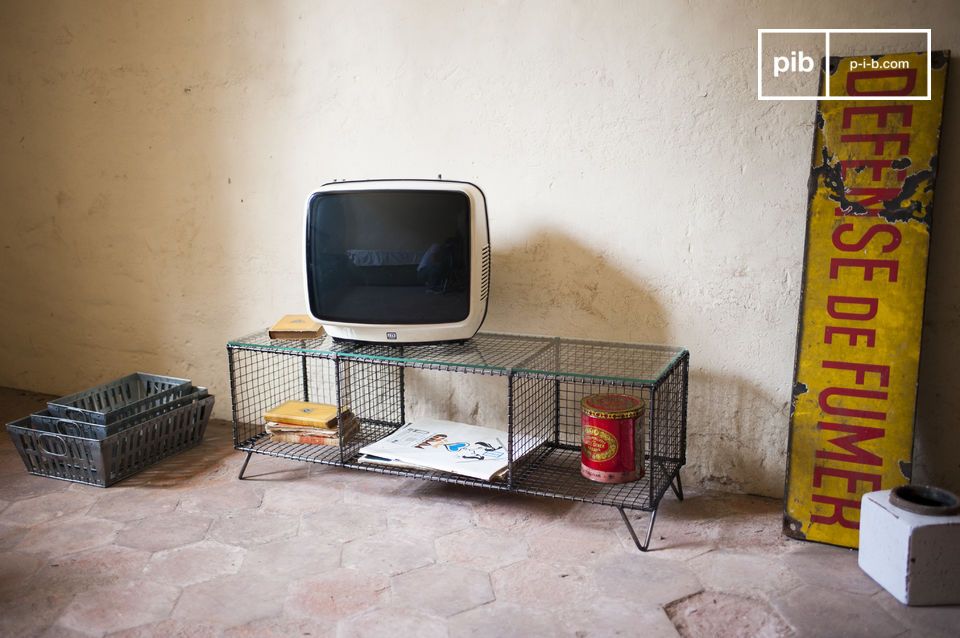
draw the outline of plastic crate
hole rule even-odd
[[[48,402],[48,410],[52,416],[90,423],[101,424],[109,424],[163,404],[188,392],[192,386],[189,380],[166,376],[141,373],[138,372],[83,391]]]
[[[31,416],[9,423],[6,427],[28,471],[32,474],[103,487],[107,487],[140,471],[166,457],[201,443],[216,397],[208,395],[180,407],[172,409],[141,423],[135,424],[102,440],[47,432],[31,426]]]

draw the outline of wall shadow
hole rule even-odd
[[[935,192],[920,365],[917,416],[914,440],[913,482],[934,484],[960,492],[960,410],[960,394],[956,390],[955,364],[960,358],[960,282],[956,275],[960,270],[960,216],[960,181],[955,178],[960,170],[960,84],[956,72],[960,65],[960,58],[951,55],[952,78],[948,78],[940,144],[939,171]]]
[[[789,400],[766,392],[741,376],[692,368],[690,378],[688,420],[688,473],[693,476],[705,487],[758,495],[779,497],[783,495],[789,418]]]
[[[542,229],[522,242],[502,244],[492,240],[493,258],[490,310],[484,326],[487,330],[606,340],[662,343],[667,339],[670,319],[665,308],[658,302],[655,292],[637,276],[632,274],[606,254],[556,229]]]
[[[636,341],[660,344],[665,342],[667,322],[664,310],[650,290],[602,254],[561,232],[552,229],[538,232],[530,239],[505,247],[492,239],[492,282],[488,314],[483,326],[483,331],[571,337],[597,340]],[[502,378],[471,375],[451,375],[411,370],[407,374],[407,413],[410,417],[427,416],[507,429],[506,381]]]

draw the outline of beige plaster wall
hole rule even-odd
[[[57,393],[73,391],[135,369],[186,375],[219,394],[218,417],[230,414],[225,341],[268,324],[280,314],[304,310],[300,270],[301,213],[306,194],[332,178],[443,176],[477,182],[488,195],[494,262],[488,330],[683,344],[692,351],[688,480],[771,495],[782,492],[814,105],[810,102],[758,102],[755,84],[757,27],[934,27],[934,47],[960,49],[960,14],[954,2],[445,2],[26,2],[0,4],[0,299],[0,384]],[[949,89],[930,273],[917,457],[919,477],[960,488],[960,404],[952,365],[960,358],[960,286],[958,282],[960,81]],[[482,414],[497,394],[481,387]]]

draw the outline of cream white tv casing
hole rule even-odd
[[[484,193],[473,183],[443,180],[412,180],[373,180],[336,182],[325,184],[307,198],[304,220],[303,245],[304,265],[303,276],[306,305],[313,319],[322,324],[328,334],[334,338],[377,343],[424,343],[465,340],[473,337],[479,329],[486,315],[490,280],[490,251],[487,215]],[[311,202],[316,193],[365,191],[389,190],[420,190],[461,192],[470,199],[470,226],[471,230],[470,257],[470,302],[468,316],[462,321],[451,323],[421,324],[363,324],[332,321],[313,315],[309,294],[307,258],[308,224]]]

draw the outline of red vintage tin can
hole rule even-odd
[[[640,398],[621,394],[595,394],[582,398],[581,403],[581,420],[583,441],[581,451],[581,475],[591,480],[604,483],[623,483],[637,480],[644,475],[643,460],[644,456],[642,427],[638,421],[643,415],[644,403]]]

